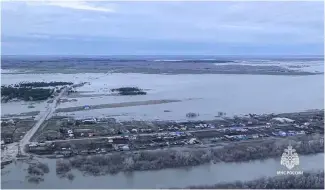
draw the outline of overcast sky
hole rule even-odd
[[[283,54],[298,55],[323,54],[324,28],[324,2],[112,2],[76,1],[19,1],[19,2],[2,2],[2,54],[18,54],[41,55],[45,54],[58,55],[86,55],[147,54],[153,55],[157,54],[216,55],[256,55]]]

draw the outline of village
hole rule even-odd
[[[32,142],[25,148],[27,152],[34,154],[48,156],[52,158],[69,157],[77,155],[104,154],[109,152],[122,151],[133,151],[155,149],[161,149],[177,147],[191,147],[195,146],[208,147],[245,141],[264,140],[270,138],[284,138],[292,136],[304,136],[314,134],[323,134],[324,130],[324,110],[319,111],[314,111],[297,113],[260,115],[251,114],[244,117],[225,118],[208,121],[189,121],[185,122],[165,121],[117,121],[112,118],[97,118],[77,119],[55,116],[45,122],[35,134],[32,138]],[[5,141],[2,146],[5,147],[9,141]]]

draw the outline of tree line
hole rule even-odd
[[[23,87],[3,86],[1,86],[1,95],[3,100],[5,101],[16,98],[26,101],[46,100],[47,98],[51,96],[54,91],[54,89],[48,89],[36,88],[38,89]]]
[[[290,144],[294,147],[299,155],[320,153],[324,151],[323,139],[319,136],[305,136],[300,139],[293,140],[285,139],[283,141],[279,140],[275,140],[263,142],[253,142],[248,144],[230,145],[220,148],[187,149],[173,150],[157,150],[133,152],[123,152],[104,155],[82,156],[77,156],[70,159],[60,160],[57,161],[57,173],[65,173],[74,168],[91,175],[95,175],[114,174],[120,172],[125,172],[147,170],[156,170],[168,168],[175,168],[180,167],[195,166],[208,163],[227,162],[235,162],[257,160],[277,157],[280,158],[284,150]]]
[[[18,84],[15,84],[14,87],[51,87],[58,86],[71,85],[74,83],[70,82],[60,82],[52,81],[50,82],[22,82]]]
[[[111,92],[118,92],[119,95],[146,95],[147,93],[141,89],[137,87],[119,87],[121,88],[117,88],[111,89]]]
[[[314,173],[305,172],[301,175],[276,176],[274,177],[256,179],[256,180],[241,182],[243,181],[238,181],[230,183],[221,183],[213,185],[209,185],[191,186],[185,189],[324,189],[324,171],[320,171],[318,172],[312,172]]]

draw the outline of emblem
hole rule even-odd
[[[281,160],[281,165],[285,166],[286,167],[290,170],[294,168],[295,166],[299,165],[299,158],[298,153],[297,155],[295,148],[294,150],[290,144],[287,149],[285,149],[282,155]]]

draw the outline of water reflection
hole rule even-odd
[[[74,180],[62,179],[56,176],[55,169],[56,160],[42,159],[42,162],[48,163],[50,167],[50,173],[44,175],[44,182],[37,184],[28,183],[25,179],[26,171],[22,171],[27,168],[27,164],[11,164],[3,170],[7,171],[9,170],[12,172],[2,175],[2,188],[86,188],[158,188],[181,187],[186,187],[190,185],[205,185],[214,184],[222,182],[230,182],[238,180],[242,181],[251,180],[262,177],[275,176],[278,170],[285,170],[284,166],[281,166],[280,162],[280,158],[276,159],[269,159],[262,161],[256,161],[240,163],[220,163],[203,165],[189,168],[175,169],[167,169],[155,171],[143,171],[124,173],[119,173],[115,175],[97,176],[84,176],[81,172],[75,171],[71,171],[75,176]],[[319,154],[307,156],[300,156],[300,164],[296,169],[306,172],[312,170],[324,170],[324,165],[323,161],[324,157],[323,153]],[[16,182],[20,180],[20,184]]]

